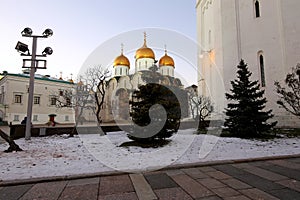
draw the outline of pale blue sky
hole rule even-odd
[[[50,28],[54,31],[54,35],[50,38],[38,40],[38,53],[41,53],[46,46],[52,47],[54,51],[53,55],[47,57],[48,65],[46,70],[38,70],[38,73],[54,76],[58,76],[61,70],[64,78],[69,77],[72,72],[76,76],[83,64],[92,52],[100,45],[120,34],[140,29],[141,34],[140,38],[133,38],[138,41],[137,49],[143,44],[143,30],[149,28],[154,28],[165,29],[177,32],[192,40],[196,41],[196,23],[195,0],[97,0],[53,0],[49,1],[31,0],[24,1],[16,0],[0,0],[0,23],[1,29],[0,36],[0,71],[6,70],[13,73],[17,73],[21,72],[22,58],[14,48],[18,40],[28,44],[31,49],[31,39],[22,37],[20,33],[25,27],[31,27],[35,34],[41,34],[46,28]],[[149,38],[148,46],[151,47],[151,42],[157,37],[154,32]],[[177,71],[185,71],[178,60],[176,67]],[[189,82],[197,83],[195,73],[194,76]],[[157,60],[162,55],[157,53]],[[133,63],[133,58],[129,57],[131,63]],[[119,49],[114,49],[114,52],[119,52]],[[123,41],[125,45],[125,51],[127,41]],[[98,64],[102,64],[100,59]],[[164,44],[160,46],[163,48]]]

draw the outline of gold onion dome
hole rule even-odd
[[[117,66],[119,65],[126,66],[130,68],[130,63],[127,57],[123,55],[123,46],[122,44],[121,55],[116,58],[115,59],[113,63],[113,66]]]
[[[165,54],[159,61],[159,66],[171,66],[175,68],[175,66],[173,58],[168,55],[167,54],[167,50],[165,50]]]
[[[155,59],[155,55],[152,49],[148,47],[147,48],[146,39],[146,35],[144,32],[144,43],[142,47],[137,50],[135,55],[135,59],[144,58],[150,58]]]
[[[84,85],[82,81],[81,80],[76,84],[79,86],[83,86]]]

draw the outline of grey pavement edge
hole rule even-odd
[[[10,186],[24,184],[32,184],[45,182],[60,181],[79,179],[86,178],[90,178],[102,176],[120,175],[129,174],[128,172],[116,171],[105,171],[107,172],[92,173],[78,174],[74,175],[56,176],[52,176],[36,178],[24,179],[20,179],[5,181],[0,181],[0,187],[5,186]],[[226,164],[230,164],[243,163],[259,161],[275,160],[293,158],[299,158],[300,154],[295,154],[293,155],[269,156],[267,157],[250,158],[246,159],[226,160],[213,161],[203,162],[190,163],[182,164],[170,165],[159,170],[162,170],[180,169],[198,167],[210,166]]]

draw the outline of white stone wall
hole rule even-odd
[[[174,67],[170,66],[160,66],[159,71],[162,75],[167,76],[175,77],[174,76]]]
[[[135,72],[141,71],[143,70],[147,70],[154,65],[154,59],[150,58],[140,58],[136,60],[135,63]]]
[[[122,65],[117,65],[119,66],[114,66],[114,76],[124,76],[128,75],[129,71],[129,67]]]
[[[299,54],[300,50],[300,22],[299,24],[300,13],[298,10],[300,7],[300,1],[296,0],[259,0],[260,6],[260,17],[256,18],[254,4],[254,0],[196,0],[198,40],[200,46],[198,59],[199,73],[198,84],[200,93],[211,96],[212,100],[221,107],[224,100],[222,88],[228,92],[231,87],[230,81],[236,78],[237,65],[242,57],[248,63],[249,69],[252,73],[252,80],[259,80],[261,83],[261,73],[259,64],[258,53],[262,53],[264,60],[264,66],[266,86],[264,87],[266,96],[268,100],[267,107],[273,111],[279,121],[279,126],[287,125],[290,121],[291,125],[299,124],[298,119],[292,117],[276,104],[277,96],[274,85],[274,81],[283,80],[289,71],[300,62],[300,58]]]

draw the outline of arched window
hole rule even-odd
[[[255,13],[255,17],[258,18],[260,17],[260,4],[259,0],[255,0],[254,3]]]
[[[260,53],[259,51],[258,56],[259,66],[260,74],[261,86],[264,87],[266,86],[265,75],[264,59],[264,57],[261,51]]]

